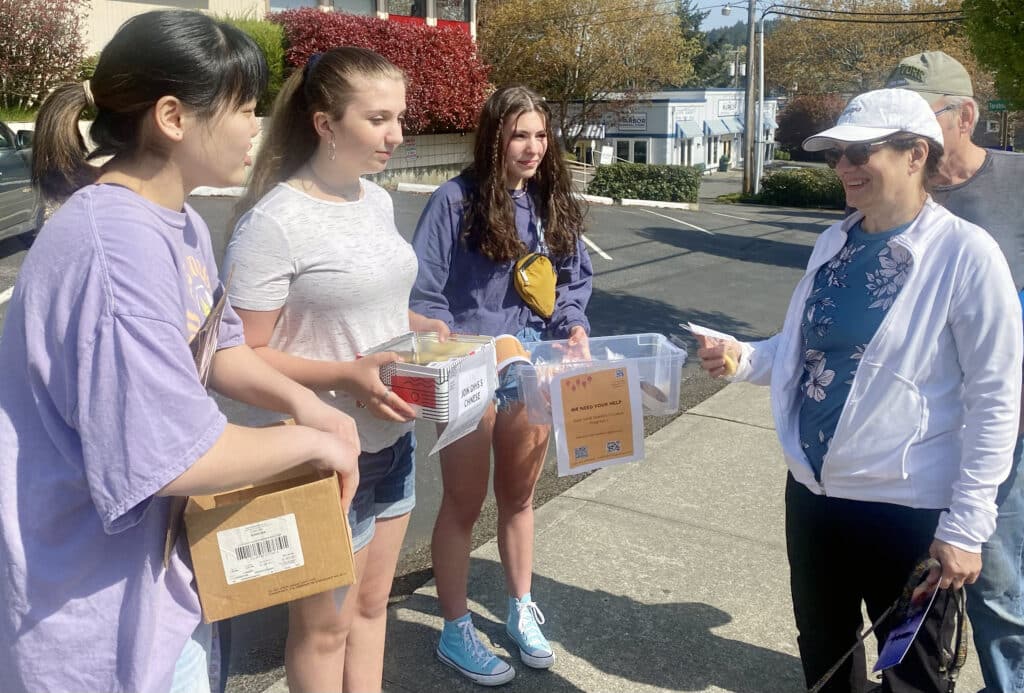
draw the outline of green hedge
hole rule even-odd
[[[245,32],[262,50],[266,58],[269,70],[269,77],[267,89],[261,98],[257,106],[257,115],[269,115],[273,102],[283,83],[285,76],[285,40],[284,29],[280,24],[268,21],[247,19],[224,18],[222,19]]]
[[[617,163],[598,167],[594,178],[588,187],[589,194],[620,199],[636,199],[696,203],[698,196],[702,176],[695,168],[679,166]]]
[[[761,180],[760,203],[784,206],[811,207],[841,209],[845,209],[845,195],[841,182],[832,170],[824,168],[803,168],[774,171],[767,174]]]

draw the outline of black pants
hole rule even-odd
[[[801,658],[808,689],[816,683],[854,643],[862,626],[862,601],[872,622],[899,598],[916,563],[927,555],[941,511],[910,508],[892,504],[856,501],[815,495],[790,475],[786,486],[786,536],[791,575],[791,589]],[[945,606],[941,593],[902,663],[883,673],[883,691],[897,693],[947,691],[938,674],[937,638]],[[862,647],[837,671],[823,691],[831,693],[861,693],[866,685],[866,663]],[[896,622],[890,620],[875,630],[879,647]]]

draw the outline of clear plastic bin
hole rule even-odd
[[[686,351],[676,346],[660,333],[637,334],[590,338],[589,343],[592,361],[563,361],[564,348],[568,344],[567,340],[536,342],[523,345],[530,351],[534,369],[525,368],[520,371],[519,380],[520,396],[527,408],[529,420],[534,423],[546,423],[551,421],[549,385],[553,375],[628,360],[635,363],[639,372],[644,414],[654,416],[671,415],[679,410],[681,369],[687,358]]]
[[[484,350],[490,350],[490,371],[494,370],[494,340],[490,337],[466,335],[452,335],[444,342],[438,341],[436,333],[415,333],[411,332],[368,350],[367,354],[391,351],[397,352],[405,361],[386,364],[380,368],[380,377],[383,383],[418,410],[418,418],[443,423],[449,422],[450,408],[450,385],[466,357]],[[493,373],[488,377],[492,382],[497,380]]]

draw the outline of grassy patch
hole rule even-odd
[[[36,110],[30,109],[6,108],[0,108],[0,120],[7,122],[34,122],[37,112]]]

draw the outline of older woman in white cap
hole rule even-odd
[[[786,528],[792,592],[802,664],[810,687],[857,642],[863,603],[873,621],[895,602],[917,561],[930,553],[942,565],[932,578],[943,590],[974,581],[981,569],[980,548],[995,527],[995,491],[1008,472],[1016,435],[1021,377],[1022,340],[1020,308],[1007,263],[993,239],[930,200],[925,184],[942,154],[942,131],[929,105],[919,94],[901,89],[883,89],[853,98],[835,126],[803,142],[806,150],[823,152],[843,183],[849,205],[859,210],[826,230],[816,243],[805,275],[795,289],[781,334],[754,344],[719,339],[701,346],[702,366],[714,376],[729,375],[730,361],[739,365],[733,378],[771,386],[773,416],[789,470],[786,492]],[[948,691],[939,666],[939,630],[946,601],[941,595],[902,663],[884,672],[882,691]],[[862,650],[835,673],[823,691],[862,691],[866,679]],[[876,631],[880,643],[895,624],[890,619]]]

